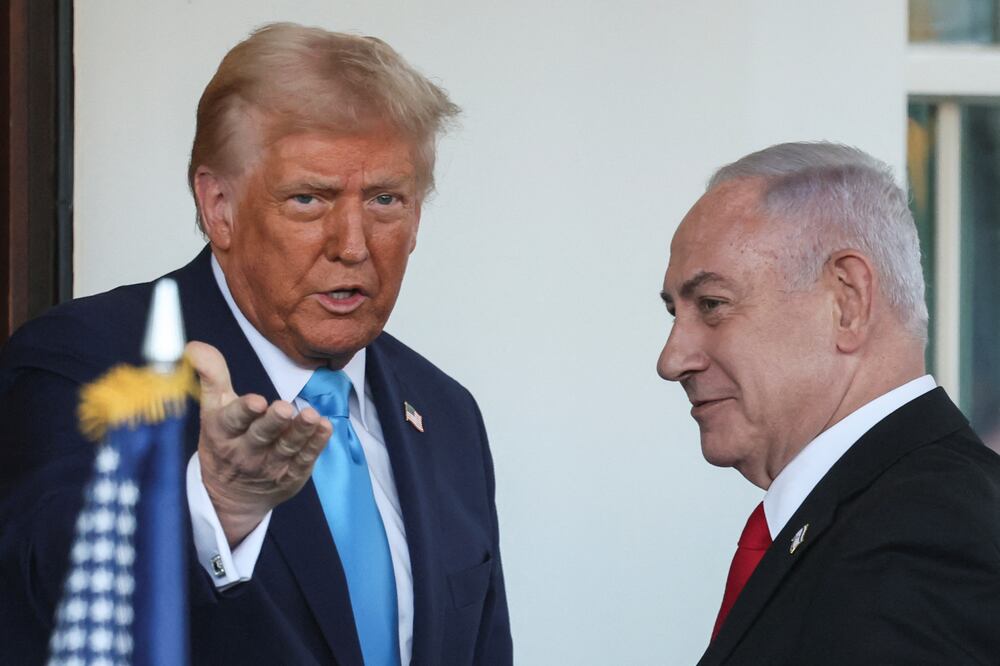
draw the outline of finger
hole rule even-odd
[[[332,425],[328,419],[321,419],[312,434],[294,457],[289,467],[296,476],[310,474],[314,463],[328,443],[333,431]]]
[[[213,417],[218,424],[224,436],[231,438],[243,435],[254,422],[262,417],[268,408],[266,399],[259,395],[250,394],[236,398],[214,413]]]
[[[222,354],[214,347],[206,343],[195,341],[187,343],[184,352],[199,377],[201,388],[201,396],[202,404],[210,409],[220,407],[230,401],[234,395],[227,364]]]
[[[281,399],[271,404],[264,414],[250,424],[246,431],[246,439],[252,446],[263,447],[273,446],[288,428],[290,421],[295,417],[295,408],[289,403]]]
[[[275,447],[275,451],[280,457],[287,458],[297,454],[313,435],[322,418],[313,408],[307,407],[294,418],[291,423],[277,440]]]

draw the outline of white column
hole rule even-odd
[[[936,235],[935,244],[935,274],[936,296],[934,313],[936,329],[935,372],[937,381],[945,388],[956,404],[960,403],[960,380],[961,226],[961,109],[956,101],[943,101],[938,105],[937,126],[936,203],[935,218]]]

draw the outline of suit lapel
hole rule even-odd
[[[699,666],[723,663],[736,647],[770,600],[781,583],[822,537],[834,521],[839,505],[865,489],[888,468],[913,450],[944,437],[967,425],[966,419],[941,388],[937,388],[904,405],[878,423],[852,446],[821,480],[778,535],[739,596],[717,637],[710,645],[699,662]],[[804,525],[808,525],[803,538],[793,550],[792,543]]]
[[[294,577],[338,663],[344,666],[361,666],[363,661],[354,623],[345,576],[312,480],[295,496],[274,509],[268,531]],[[182,306],[189,339],[204,341],[218,348],[226,359],[236,394],[259,393],[270,402],[278,399],[277,392],[256,355],[233,316],[215,282],[210,263],[210,250],[207,246],[191,264],[170,275],[178,281],[182,296]],[[195,421],[194,445],[197,446],[197,425]]]
[[[815,490],[778,535],[752,575],[729,613],[717,637],[709,645],[698,666],[723,663],[755,621],[782,581],[803,557],[809,546],[816,542],[831,524],[834,514],[835,504],[830,497],[815,497]],[[802,543],[792,552],[791,539],[805,523],[809,525]]]
[[[413,403],[419,409],[419,393],[401,379],[388,354],[384,334],[368,347],[367,375],[389,455],[404,522],[412,572],[414,604],[412,664],[439,664],[440,639],[443,634],[438,601],[434,595],[435,584],[441,577],[432,539],[434,512],[431,499],[434,495],[434,469],[430,459],[430,430],[442,424],[427,423],[428,432],[421,433],[404,420],[404,400]]]
[[[346,578],[314,485],[311,478],[298,494],[275,509],[269,528],[269,532],[293,574],[340,666],[362,666],[363,660],[350,601]]]

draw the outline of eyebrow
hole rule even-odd
[[[410,175],[399,174],[375,179],[362,189],[366,193],[378,190],[397,190],[406,188],[415,179]]]
[[[277,188],[277,191],[284,195],[300,192],[314,192],[331,193],[338,192],[340,188],[331,183],[317,180],[304,179],[291,182]]]
[[[679,293],[682,298],[690,298],[696,289],[705,284],[717,284],[721,286],[732,288],[732,284],[730,280],[714,272],[701,271],[683,283],[680,288]],[[673,304],[673,297],[666,291],[661,291],[660,295],[665,304],[669,307]]]

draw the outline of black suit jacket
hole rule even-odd
[[[1000,458],[982,443],[940,387],[908,403],[874,426],[827,473],[774,541],[741,593],[715,641],[709,646],[699,664],[821,664],[1000,664]],[[804,541],[792,551],[793,536],[806,524]]]
[[[75,412],[78,389],[118,362],[141,364],[140,348],[152,283],[128,286],[60,306],[23,327],[7,344],[0,365],[0,664],[41,664],[65,572],[73,525],[95,449],[78,434]],[[472,395],[430,363],[385,333],[368,347],[367,376],[382,426],[401,503],[413,575],[414,607],[412,664],[511,664],[511,639],[500,557],[492,462],[481,416]],[[252,580],[219,594],[202,568],[192,561],[190,594],[192,662],[196,664],[363,664],[344,575],[312,481],[296,496],[275,509]],[[212,275],[207,247],[192,263],[170,275],[178,282],[188,337],[215,345],[227,359],[236,393],[254,392],[276,400],[277,393],[224,301]],[[423,415],[425,432],[419,432],[404,421],[403,400],[410,402]],[[187,423],[186,444],[188,456],[197,448],[198,424],[196,408]]]

